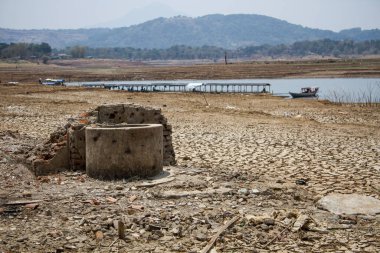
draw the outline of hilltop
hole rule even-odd
[[[226,15],[214,14],[195,18],[180,16],[169,18],[159,18],[136,25],[112,29],[106,28],[51,30],[46,29],[40,30],[26,30],[0,29],[0,43],[20,42],[37,43],[46,42],[55,48],[63,48],[68,46],[79,45],[94,47],[122,47],[145,48],[166,48],[176,45],[199,46],[207,45],[228,48],[236,48],[246,46],[267,44],[271,45],[282,44],[289,44],[299,41],[324,39],[361,41],[366,40],[380,40],[380,30],[363,30],[356,28],[342,31],[338,33],[328,30],[314,29],[305,27],[267,16],[251,14],[242,14]]]

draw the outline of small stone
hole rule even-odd
[[[31,203],[26,205],[25,204],[25,208],[31,209],[35,209],[40,205],[37,203]],[[1,209],[0,212],[1,214]]]
[[[45,215],[48,216],[52,216],[52,211],[49,209],[48,208],[45,212]]]
[[[62,221],[67,221],[70,219],[66,216],[62,216],[60,217]]]
[[[56,253],[63,253],[64,252],[64,248],[62,247],[60,247],[56,249]]]
[[[300,194],[296,193],[295,193],[293,197],[295,199],[293,200],[300,201],[301,199],[301,198]]]
[[[208,239],[206,235],[200,232],[197,232],[195,235],[195,239],[199,241],[207,241]]]
[[[75,249],[77,248],[73,245],[65,245],[64,248],[71,249]]]
[[[295,183],[298,185],[307,185],[307,181],[309,180],[306,179],[298,179],[298,181],[297,179]]]
[[[181,235],[181,227],[176,227],[174,228],[170,231],[174,234],[172,235],[179,236]]]
[[[257,189],[253,189],[251,190],[252,194],[258,194],[261,192]]]
[[[119,185],[118,185],[114,188],[117,190],[122,190],[125,188],[123,186]]]
[[[103,235],[102,231],[97,231],[95,234],[96,240],[99,241],[103,239],[104,237],[104,233]]]
[[[26,191],[22,193],[22,196],[26,198],[28,198],[32,197],[32,193],[30,192],[26,192]]]
[[[85,218],[82,218],[79,223],[79,226],[82,226],[87,222]]]
[[[275,220],[272,218],[265,218],[263,222],[265,225],[271,226],[275,224]]]
[[[22,242],[27,240],[28,238],[28,236],[25,236],[21,237],[15,240],[18,242]]]
[[[178,244],[174,244],[171,249],[176,252],[183,251],[183,245],[180,243],[176,243]]]
[[[238,190],[238,193],[242,195],[247,195],[248,193],[248,189],[244,188],[242,188]]]

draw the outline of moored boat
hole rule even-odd
[[[311,97],[315,97],[319,96],[317,95],[319,88],[317,87],[304,87],[306,88],[301,88],[301,92],[299,93],[289,92],[290,95],[294,98],[304,98]]]
[[[43,80],[39,79],[39,83],[43,85],[58,86],[64,86],[64,84],[65,80],[63,79],[46,79],[42,81]]]

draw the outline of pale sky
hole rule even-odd
[[[27,29],[38,29],[45,28],[54,29],[77,28],[93,27],[99,24],[104,24],[130,14],[153,3],[161,3],[176,13],[194,17],[217,13],[224,14],[236,14],[240,13],[265,15],[285,20],[291,23],[314,28],[326,29],[337,31],[348,28],[359,27],[366,29],[380,28],[380,0],[190,0],[65,0],[0,0],[0,28]],[[158,18],[161,13],[154,13]]]

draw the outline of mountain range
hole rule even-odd
[[[368,40],[380,40],[380,29],[366,30],[356,28],[335,32],[328,30],[314,29],[305,27],[267,16],[252,14],[238,14],[228,15],[214,14],[195,18],[180,16],[168,18],[158,18],[136,25],[126,27],[112,28],[69,29],[55,30],[44,29],[38,30],[20,30],[0,28],[0,42],[6,43],[17,42],[38,43],[45,42],[50,44],[53,48],[63,48],[78,45],[97,48],[104,47],[163,48],[168,48],[174,45],[200,46],[207,45],[233,49],[246,46],[267,44],[271,45],[282,44],[290,44],[298,41],[328,39],[361,41]]]
[[[87,28],[97,28],[101,27],[112,28],[125,27],[142,23],[149,20],[152,20],[159,17],[171,17],[179,15],[185,15],[178,11],[173,9],[167,5],[157,2],[153,2],[143,7],[134,9],[122,16],[114,19],[107,22],[99,23]]]

